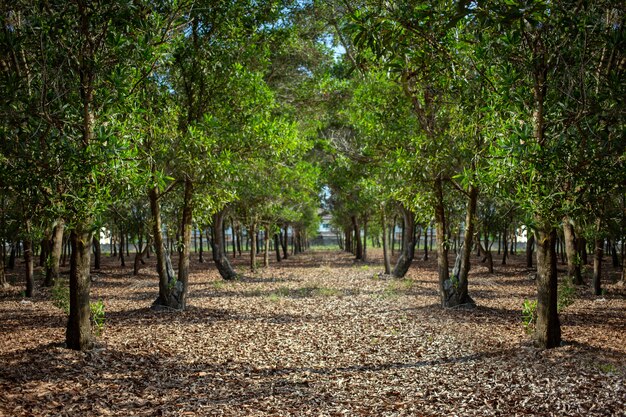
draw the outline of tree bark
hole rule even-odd
[[[265,226],[264,229],[264,267],[269,267],[269,245],[270,241],[269,236],[269,226]]]
[[[560,323],[557,311],[557,257],[555,245],[556,241],[556,229],[549,227],[536,230],[537,258],[537,290],[538,294],[537,305],[537,321],[534,334],[534,342],[538,347],[546,349],[557,347],[561,344],[561,334]]]
[[[397,221],[397,216],[394,215],[392,226],[390,231],[391,239],[390,238],[391,244],[391,255],[393,256],[395,253],[395,232]]]
[[[51,237],[49,234],[49,229],[48,231],[47,229],[46,234],[40,243],[39,262],[39,266],[41,267],[45,267],[45,263],[48,256],[50,252]]]
[[[235,225],[234,221],[232,217],[230,217],[231,233],[231,243],[233,258],[236,258],[236,238]]]
[[[455,307],[461,305],[475,305],[474,300],[469,296],[468,289],[468,278],[471,265],[471,257],[477,205],[478,190],[475,186],[470,185],[468,191],[468,201],[466,211],[465,227],[463,244],[461,250],[457,256],[458,263],[455,267],[452,279],[445,280],[440,290],[442,307]]]
[[[239,225],[238,224],[236,232],[237,242],[237,251],[240,258],[242,255],[242,251],[241,242],[243,237],[242,232],[241,226]]]
[[[391,274],[391,267],[389,251],[388,245],[387,222],[385,214],[384,207],[381,211],[381,217],[382,237],[383,253],[385,273],[387,275]]]
[[[414,237],[414,233],[405,233],[404,238],[403,249],[397,261],[393,271],[393,277],[400,278],[405,276],[414,258],[414,250],[415,246]],[[401,211],[404,223],[407,230],[413,230],[415,223],[414,213],[403,206],[401,206]]]
[[[225,210],[223,209],[212,215],[212,219],[213,225],[211,229],[212,233],[212,239],[211,243],[213,260],[222,278],[226,280],[233,280],[237,278],[237,274],[233,268],[226,255],[225,251],[223,251],[223,244],[221,240],[223,236],[222,230],[224,215],[225,217]]]
[[[434,189],[435,187],[435,216],[436,228],[437,250],[438,273],[440,289],[444,288],[449,277],[448,252],[448,243],[445,235],[447,227],[444,202],[443,189],[443,181],[440,176],[435,179]]]
[[[360,229],[357,219],[355,215],[354,214],[351,218],[354,233],[354,237],[356,242],[356,246],[355,257],[358,261],[363,259],[363,249],[361,236]]]
[[[23,240],[24,255],[25,265],[25,274],[26,286],[25,297],[32,297],[34,294],[35,283],[34,280],[34,265],[33,246],[31,237],[29,236]],[[30,232],[30,227],[31,226],[27,225],[27,233]]]
[[[288,235],[288,226],[284,226],[284,234],[281,230],[281,239],[280,239],[283,252],[283,256],[282,259],[287,259],[288,257],[287,237]]]
[[[58,219],[52,233],[50,246],[51,250],[46,264],[46,276],[44,282],[44,286],[50,287],[54,285],[59,276],[60,263],[63,246],[63,237],[65,228],[65,224],[62,219]]]
[[[503,256],[501,263],[502,265],[506,265],[506,263],[508,255],[508,227],[502,233]]]
[[[587,239],[581,236],[580,235],[576,241],[576,248],[578,252],[578,256],[580,257],[580,261],[582,265],[586,265],[589,263],[589,259],[587,259]]]
[[[257,249],[258,237],[256,229],[256,225],[253,221],[249,227],[249,231],[251,238],[250,263],[250,269],[252,272],[256,272],[256,259]]]
[[[617,253],[617,249],[615,241],[614,240],[612,241],[608,241],[607,243],[611,251],[612,265],[614,268],[618,268],[620,264],[619,262],[619,258]]]
[[[424,243],[423,247],[424,253],[423,259],[424,261],[428,261],[428,244],[429,228],[430,230],[429,225],[426,225],[424,236]]]
[[[98,271],[101,267],[101,252],[100,237],[100,233],[96,232],[93,237],[92,242],[93,240],[94,256],[94,269]]]
[[[122,267],[126,267],[125,266],[124,245],[125,237],[123,232],[120,232],[119,250],[119,254],[120,264]]]
[[[2,245],[2,247],[0,247],[0,289],[11,287],[7,280],[6,278],[5,269],[5,263],[4,242],[0,240],[0,245]]]
[[[176,287],[177,291],[175,293],[177,301],[176,309],[183,310],[186,308],[186,304],[188,289],[191,242],[191,236],[193,225],[193,181],[187,176],[185,179],[184,198],[181,222],[182,244],[178,245],[179,256],[178,273],[178,282],[182,284],[182,288]]]
[[[75,226],[70,235],[71,248],[70,265],[70,311],[66,331],[66,344],[68,348],[81,351],[88,350],[93,347],[93,338],[90,319],[91,315],[90,304],[90,264],[92,237],[89,225],[80,223]]]
[[[142,266],[146,263],[143,259],[144,255],[146,257],[149,252],[149,248],[151,243],[149,239],[147,240],[145,247],[141,250],[136,252],[134,262],[133,270],[133,274],[134,276],[138,275],[140,271]]]
[[[163,237],[159,199],[160,197],[158,188],[156,186],[150,189],[149,194],[152,218],[154,246],[155,246],[156,264],[157,273],[159,278],[159,294],[152,306],[153,309],[167,308],[175,308],[176,304],[176,298],[173,293],[182,289],[181,284],[177,281],[166,247]]]
[[[368,220],[366,215],[363,220],[363,235],[362,256],[362,260],[365,261],[367,260],[367,247],[368,227]]]
[[[601,282],[602,268],[602,264],[604,252],[604,239],[601,235],[601,228],[602,222],[600,218],[596,218],[596,236],[594,240],[594,249],[593,274],[593,278],[592,283],[594,295],[598,296],[602,294]]]
[[[199,263],[204,263],[203,246],[203,233],[201,229],[199,231],[199,257],[198,259]]]
[[[12,242],[11,241],[9,258],[7,268],[11,270],[15,269],[16,250],[16,246],[20,243],[18,242]]]
[[[281,262],[280,247],[281,249],[280,241],[280,237],[279,233],[275,233],[274,236],[274,248],[277,262]]]
[[[568,275],[573,284],[580,285],[583,283],[581,269],[580,260],[576,248],[576,237],[574,227],[567,215],[563,220],[563,229],[565,249],[567,255]]]

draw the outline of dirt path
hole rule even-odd
[[[611,287],[606,297],[598,300],[583,289],[562,315],[565,346],[547,352],[532,348],[521,324],[521,302],[534,294],[534,284],[520,263],[498,268],[496,275],[488,275],[481,265],[471,274],[471,291],[479,306],[474,311],[439,309],[433,262],[416,261],[406,280],[394,280],[379,276],[380,264],[355,264],[347,253],[313,251],[236,282],[222,282],[211,264],[194,264],[188,312],[154,312],[148,308],[158,292],[156,276],[149,265],[139,277],[130,276],[131,267],[123,270],[107,265],[93,283],[93,298],[101,298],[106,306],[106,327],[98,349],[88,353],[71,352],[62,347],[65,320],[61,311],[52,305],[46,292],[24,304],[16,289],[0,297],[0,416],[37,415],[368,415],[503,415],[610,416],[626,415],[626,300]]]

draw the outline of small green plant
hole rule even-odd
[[[598,369],[602,372],[605,373],[613,373],[616,371],[616,367],[612,364],[597,364]]]
[[[70,307],[70,301],[69,303],[70,294],[68,282],[65,280],[58,280],[52,288],[52,302],[54,306],[64,311],[64,313],[69,315]]]
[[[338,289],[326,287],[320,287],[315,290],[314,293],[316,296],[325,297],[331,297],[340,295],[341,293]]]
[[[98,301],[90,303],[91,317],[92,325],[94,329],[95,336],[100,336],[104,328],[105,320],[105,306],[103,301],[100,298]]]
[[[537,318],[537,300],[532,301],[532,300],[525,299],[522,306],[522,320],[525,331],[528,333],[532,332],[535,326]]]
[[[286,297],[290,296],[291,292],[289,288],[285,287],[279,287],[275,293],[281,297]]]
[[[575,289],[571,283],[569,279],[564,279],[558,287],[557,300],[557,312],[560,313],[564,309],[574,303],[575,295]]]
[[[272,302],[278,302],[281,298],[281,296],[275,293],[272,293],[268,295],[268,300]]]
[[[366,271],[370,269],[369,265],[365,264],[361,266],[360,267],[361,270],[365,270]]]
[[[217,291],[222,290],[224,286],[224,282],[220,280],[216,281],[213,281],[212,286],[213,284],[213,288]]]
[[[173,279],[171,279],[168,283],[168,289],[170,290],[174,289],[177,283],[177,279],[175,278]]]
[[[401,280],[394,280],[390,282],[384,290],[382,294],[383,298],[395,297],[407,292],[411,289],[413,285],[413,280],[406,278]]]

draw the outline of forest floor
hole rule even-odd
[[[521,310],[524,299],[534,298],[535,286],[521,256],[514,256],[507,266],[496,264],[496,274],[489,274],[477,260],[470,277],[470,291],[478,306],[472,310],[439,308],[435,261],[416,260],[405,279],[397,280],[381,275],[380,252],[369,250],[374,262],[353,262],[351,255],[336,251],[314,251],[294,257],[233,282],[221,281],[212,263],[199,264],[194,256],[187,312],[152,311],[149,307],[159,291],[152,258],[139,276],[132,276],[132,265],[121,269],[113,258],[106,257],[103,269],[93,274],[92,299],[102,299],[106,309],[106,324],[94,350],[84,353],[64,349],[65,314],[51,302],[53,292],[42,288],[33,299],[23,300],[21,276],[10,275],[16,286],[0,293],[0,416],[60,416],[247,415],[496,416],[536,415],[547,416],[626,416],[626,301],[624,289],[611,283],[618,272],[607,265],[604,296],[594,298],[587,287],[576,288],[570,304],[561,313],[564,346],[545,351],[534,348],[522,325]],[[245,259],[234,261],[241,273],[246,271]]]

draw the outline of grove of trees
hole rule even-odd
[[[55,286],[64,252],[69,255],[69,312],[66,337],[67,348],[88,351],[94,342],[90,319],[90,272],[99,268],[101,233],[106,230],[123,263],[129,242],[135,246],[135,272],[152,251],[160,281],[153,308],[185,310],[189,291],[189,262],[199,232],[200,262],[204,262],[203,241],[224,280],[238,277],[228,258],[240,255],[248,240],[251,271],[305,250],[316,233],[322,209],[330,213],[342,247],[364,262],[373,237],[383,246],[386,274],[403,278],[416,256],[416,245],[423,236],[426,256],[437,256],[440,307],[472,307],[471,268],[478,250],[493,272],[492,242],[502,241],[505,256],[522,230],[527,238],[528,265],[536,267],[537,303],[533,340],[542,349],[562,344],[557,302],[557,242],[566,254],[568,279],[600,295],[604,252],[623,265],[626,234],[626,4],[610,0],[588,1],[509,0],[495,1],[245,0],[223,1],[187,0],[31,1],[0,1],[0,286],[6,285],[4,274],[22,250],[25,263],[25,297],[37,290],[33,269],[37,252],[46,271],[42,285]],[[395,266],[390,261],[397,227],[403,236]],[[435,230],[435,253],[428,255],[426,232]],[[583,266],[593,262],[593,271],[586,280]],[[226,245],[225,230],[232,234],[232,249]]]

